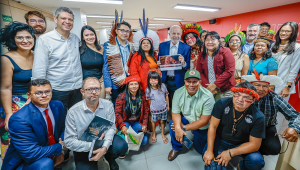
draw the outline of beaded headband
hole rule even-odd
[[[233,93],[238,92],[245,93],[249,94],[255,98],[255,100],[259,101],[257,100],[259,100],[259,96],[254,90],[246,88],[238,87],[232,87],[231,90]]]
[[[268,40],[259,38],[260,39],[255,40],[254,43],[254,44],[258,42],[263,42],[267,44],[269,46],[270,46],[270,42]]]
[[[162,74],[160,70],[158,69],[153,68],[149,70],[148,73],[149,74],[151,72],[157,72],[161,78],[162,76]]]

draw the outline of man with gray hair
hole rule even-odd
[[[254,40],[256,40],[259,33],[260,25],[256,23],[252,23],[248,25],[247,29],[246,44],[241,47],[243,52],[244,52],[249,55],[250,55],[250,53],[254,46]]]
[[[72,10],[66,7],[59,7],[55,13],[54,20],[57,26],[54,30],[40,36],[36,43],[35,47],[34,60],[32,72],[32,79],[41,78],[46,79],[50,81],[53,89],[52,94],[52,99],[61,101],[64,105],[65,113],[67,113],[67,110],[82,99],[81,95],[80,90],[82,83],[82,71],[80,59],[79,48],[80,39],[74,34],[70,32],[73,27],[74,19],[74,14]],[[65,160],[68,160],[69,153],[65,155]]]
[[[175,91],[184,85],[184,77],[185,73],[190,67],[190,46],[184,43],[180,42],[182,34],[182,32],[181,27],[177,25],[172,25],[174,26],[170,27],[169,34],[171,41],[164,42],[159,45],[159,52],[158,56],[175,55],[179,54],[179,61],[180,61],[182,65],[182,69],[180,70],[176,70],[162,71],[162,82],[166,84],[169,94],[169,99],[171,102]],[[158,61],[157,65],[160,65],[160,62]],[[170,120],[171,116],[167,119]],[[172,105],[169,107],[172,108]]]

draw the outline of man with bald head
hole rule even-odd
[[[158,56],[173,55],[175,55],[180,54],[179,61],[180,61],[182,65],[182,69],[180,70],[176,70],[162,71],[162,82],[166,84],[169,94],[169,98],[171,102],[175,91],[184,85],[184,77],[185,73],[190,67],[190,46],[184,43],[180,42],[180,40],[182,35],[182,31],[181,27],[177,25],[173,25],[170,29],[169,32],[169,36],[171,40],[169,41],[164,42],[159,45],[159,52]],[[158,65],[160,65],[160,62],[158,62]]]

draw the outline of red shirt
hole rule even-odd
[[[229,48],[225,47],[220,47],[220,49],[218,53],[214,56],[214,69],[216,80],[214,83],[218,88],[220,88],[221,92],[224,92],[228,90],[236,85],[236,81],[234,76],[235,68],[235,60],[233,55]],[[203,60],[202,53],[200,53],[198,60],[197,67],[197,71],[201,72],[200,73],[201,79],[201,85],[205,87],[207,87],[206,83],[207,84],[210,84],[208,80],[208,58],[207,54]]]

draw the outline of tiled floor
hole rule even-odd
[[[164,144],[161,137],[159,128],[157,126],[157,142],[155,143],[148,142],[145,146],[141,146],[140,151],[132,151],[127,155],[126,155],[125,159],[118,159],[116,160],[119,165],[120,170],[204,170],[204,163],[200,154],[198,154],[192,147],[189,151],[184,147],[179,156],[175,160],[171,162],[167,159],[169,151],[171,150],[170,136],[168,132],[168,128],[166,128],[167,136],[169,140],[169,144]],[[265,166],[264,170],[274,170],[275,168],[278,156],[266,156],[265,159],[266,166]],[[75,166],[74,159],[72,153],[68,162],[62,164],[62,170],[75,170]],[[103,161],[98,161],[99,170],[109,170],[108,164]],[[188,137],[193,141],[193,136],[191,133],[187,133]],[[0,162],[0,166],[3,164]]]

